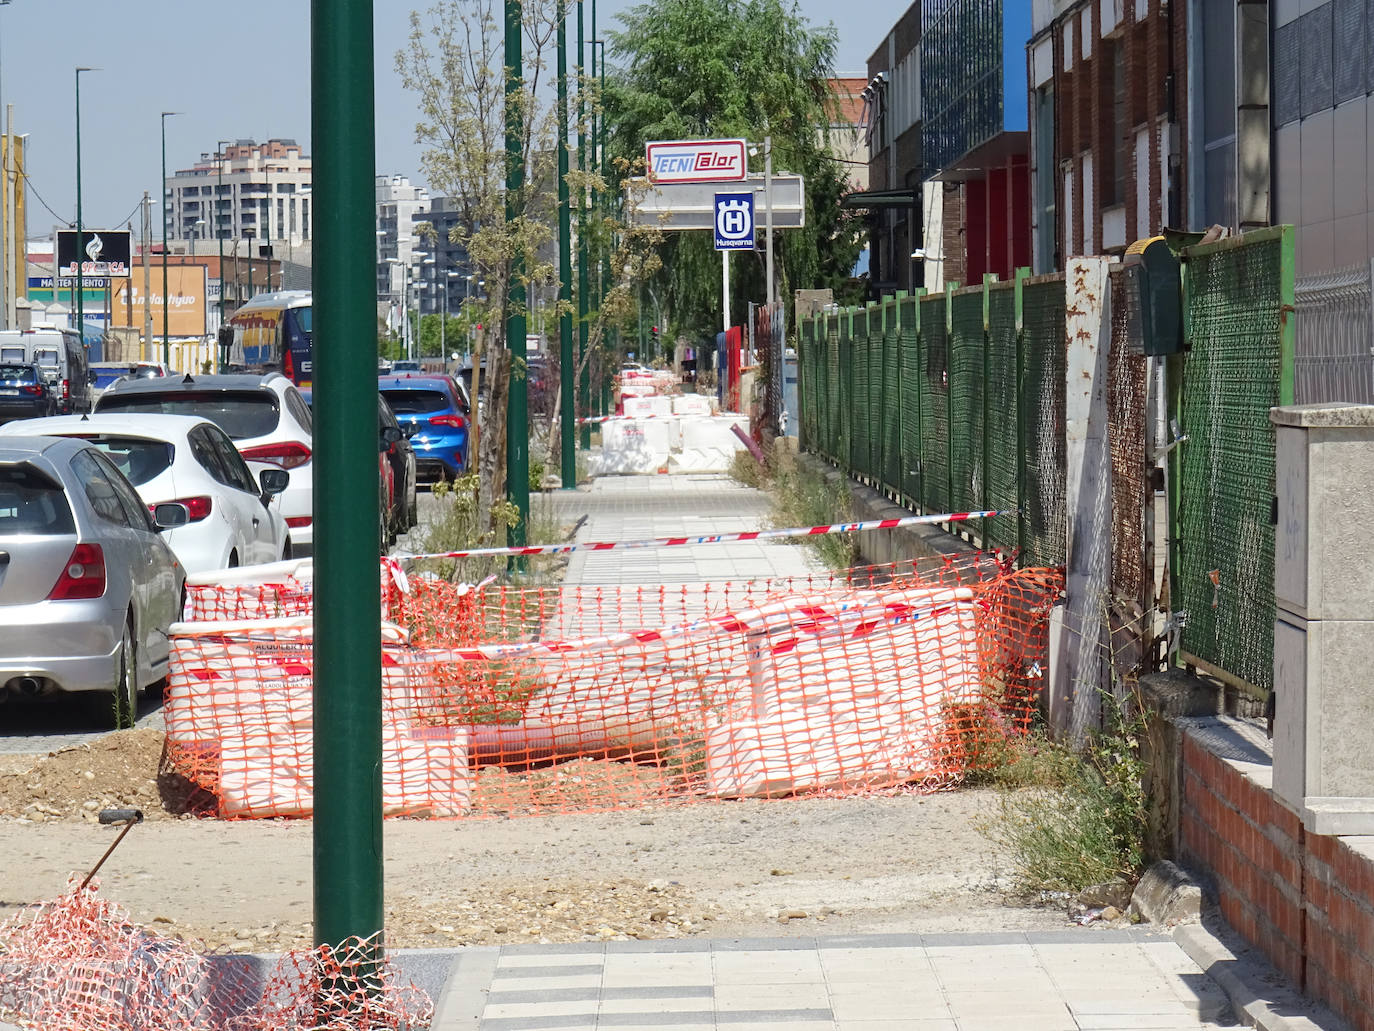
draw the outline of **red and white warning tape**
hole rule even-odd
[[[615,542],[584,542],[516,547],[496,547],[423,554],[397,553],[391,557],[402,562],[432,559],[490,556],[521,556],[561,554],[582,550],[599,551],[617,549],[635,549],[687,545],[699,545],[873,531],[908,526],[959,522],[1017,514],[1015,510],[985,510],[979,511],[912,516],[890,519],[807,527],[738,532],[687,537],[667,537]]]

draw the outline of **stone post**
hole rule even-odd
[[[1275,795],[1301,818],[1308,832],[1335,835],[1374,835],[1374,582],[1370,562],[1370,528],[1374,523],[1374,406],[1327,404],[1272,408],[1271,419],[1277,427],[1276,477],[1277,487],[1275,668],[1274,787]]]

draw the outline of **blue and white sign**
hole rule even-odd
[[[715,250],[751,250],[755,248],[754,196],[752,192],[735,193],[715,193],[714,205]]]

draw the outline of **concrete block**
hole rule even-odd
[[[1130,912],[1137,913],[1150,922],[1166,927],[1200,922],[1202,909],[1202,887],[1188,874],[1169,860],[1161,860],[1147,869],[1131,895]]]
[[[1143,675],[1139,681],[1143,699],[1147,706],[1166,718],[1208,716],[1215,716],[1223,711],[1222,687],[1218,682],[1204,679],[1183,669],[1172,669]]]

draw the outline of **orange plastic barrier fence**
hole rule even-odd
[[[1026,730],[1038,703],[1049,610],[1063,587],[1057,570],[1012,571],[996,561],[977,560],[881,568],[802,580],[690,585],[677,588],[478,588],[418,577],[393,590],[383,651],[383,801],[388,815],[455,816],[583,811],[708,798],[769,797],[816,791],[850,794],[909,784],[944,786],[997,761],[1009,738]],[[312,637],[308,618],[178,625],[164,711],[173,767],[215,796],[223,817],[308,816],[312,806]]]
[[[47,1031],[378,1031],[416,1031],[430,1026],[434,1007],[425,992],[401,980],[388,961],[376,962],[377,952],[370,944],[353,939],[340,945],[286,953],[263,982],[239,958],[206,956],[179,939],[164,937],[132,923],[126,910],[97,894],[98,880],[81,889],[74,878],[68,891],[56,899],[28,906],[0,926],[0,1018]]]

